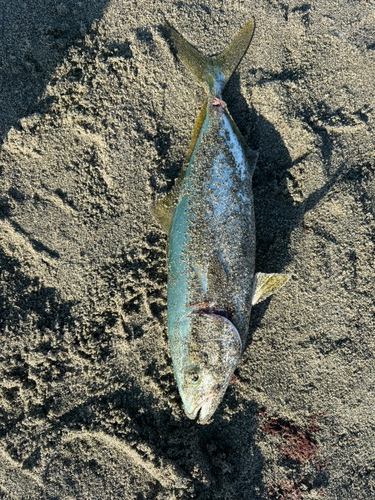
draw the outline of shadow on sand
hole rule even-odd
[[[36,0],[32,2],[20,2],[16,0],[8,0],[0,3],[0,110],[0,143],[2,143],[10,128],[16,125],[18,120],[38,111],[43,113],[43,109],[36,109],[36,105],[44,90],[54,70],[63,60],[70,47],[85,35],[94,21],[101,18],[109,0],[83,0],[79,2],[72,0],[57,2],[53,0]]]
[[[295,203],[289,193],[287,185],[287,179],[293,180],[289,172],[292,167],[305,159],[305,156],[292,161],[288,151],[279,133],[269,121],[248,107],[247,102],[241,94],[239,76],[236,72],[228,83],[224,93],[224,98],[236,124],[250,147],[259,152],[259,157],[253,180],[254,205],[255,209],[257,246],[256,251],[256,272],[282,272],[292,259],[288,249],[292,231],[299,227],[303,228],[303,219],[305,214],[317,205],[337,182],[350,182],[356,190],[362,175],[363,166],[354,170],[346,168],[345,164],[341,165],[324,185],[299,203]],[[321,152],[327,173],[331,171],[331,161],[332,147],[328,133],[321,126],[318,131],[313,127],[308,111],[300,118],[312,127],[314,132],[318,134],[321,140]],[[254,307],[251,317],[249,343],[267,308],[270,298]],[[298,77],[282,73],[280,78],[285,80]]]

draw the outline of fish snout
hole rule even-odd
[[[201,424],[207,424],[211,422],[211,417],[215,411],[218,404],[214,404],[217,397],[217,393],[212,393],[196,406],[190,413],[185,409],[185,412],[188,418],[194,420],[198,417],[197,422]]]

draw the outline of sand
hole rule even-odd
[[[375,497],[374,240],[375,221],[374,112],[375,78],[374,1],[259,2],[207,0],[188,2],[97,0],[0,1],[0,219],[0,333],[0,497],[8,500],[35,499],[220,499],[369,500]],[[200,426],[185,417],[173,375],[166,328],[166,237],[149,214],[153,203],[170,190],[184,160],[193,126],[206,94],[174,58],[161,27],[164,17],[205,54],[219,53],[252,15],[257,26],[251,47],[223,95],[233,117],[249,145],[260,152],[254,183],[257,236],[257,271],[293,273],[292,280],[273,297],[253,308],[249,343],[224,400],[210,425]]]

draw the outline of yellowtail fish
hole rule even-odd
[[[252,305],[268,297],[288,280],[288,274],[254,274],[255,254],[255,230],[252,185],[252,178],[258,154],[249,149],[237,128],[222,99],[223,88],[245,53],[252,38],[255,23],[251,20],[238,34],[225,51],[218,56],[210,57],[201,54],[170,26],[165,27],[180,60],[207,90],[208,96],[194,129],[192,141],[185,164],[172,192],[154,207],[154,214],[169,236],[167,305],[170,349],[178,388],[187,416],[192,419],[198,418],[199,423],[209,423],[223,397],[246,343]]]

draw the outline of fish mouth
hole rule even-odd
[[[215,399],[217,395],[216,393],[212,393],[196,406],[193,411],[188,413],[185,408],[185,412],[188,418],[193,420],[198,417],[197,422],[201,424],[207,424],[211,422],[211,418],[210,418],[216,409],[216,405],[211,405]]]

